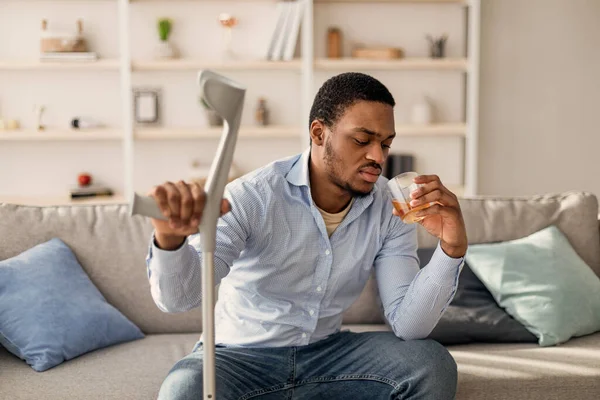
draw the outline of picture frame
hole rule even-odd
[[[133,92],[134,120],[137,125],[158,125],[161,121],[160,105],[161,89],[159,88],[134,88]]]

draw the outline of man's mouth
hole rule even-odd
[[[376,182],[379,177],[381,170],[377,168],[372,167],[368,167],[360,170],[360,175],[367,181],[372,183]]]

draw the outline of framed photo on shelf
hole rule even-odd
[[[160,124],[160,102],[161,90],[158,88],[133,88],[134,118],[136,124],[141,125],[156,125]]]

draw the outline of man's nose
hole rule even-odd
[[[367,158],[372,161],[380,165],[380,166],[384,163],[385,159],[385,155],[383,150],[381,146],[377,145],[375,145],[370,147],[369,151],[367,154]]]

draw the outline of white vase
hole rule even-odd
[[[424,95],[418,102],[413,105],[412,109],[411,118],[411,122],[416,125],[426,125],[432,123],[432,108],[431,104]]]
[[[155,52],[155,54],[156,58],[163,59],[167,59],[174,58],[176,57],[176,53],[175,49],[171,43],[167,40],[168,41],[163,41],[161,40],[156,47]]]

